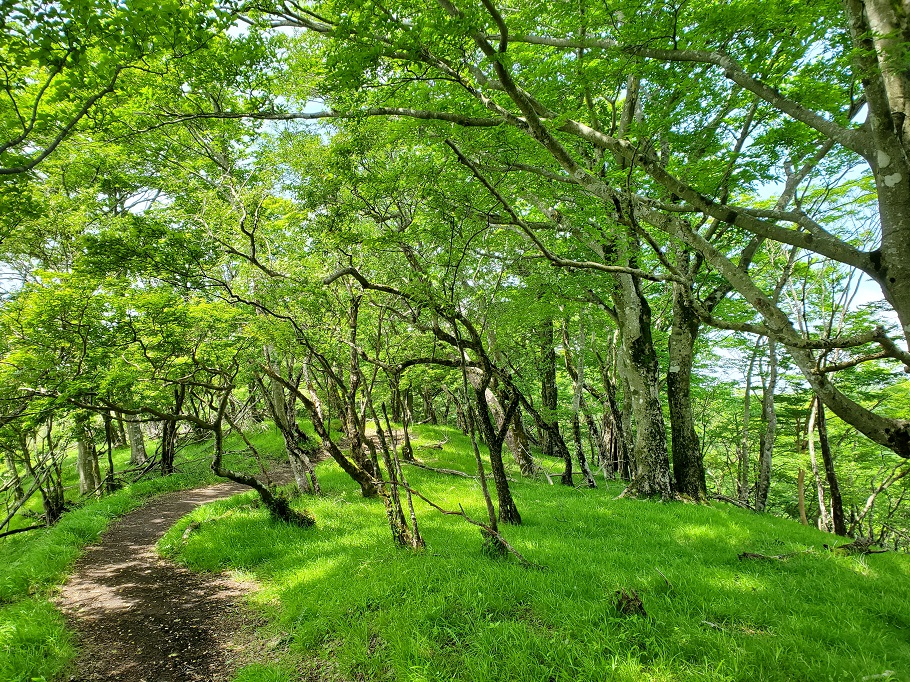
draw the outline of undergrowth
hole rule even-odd
[[[202,507],[176,525],[160,542],[160,550],[199,570],[236,569],[262,584],[253,599],[280,631],[286,650],[283,664],[248,666],[236,677],[239,682],[288,682],[299,679],[328,680],[813,680],[910,679],[910,557],[905,555],[841,556],[823,549],[834,537],[783,519],[758,515],[724,505],[707,506],[615,499],[621,488],[613,482],[590,491],[524,480],[513,470],[513,492],[525,523],[501,529],[509,542],[540,568],[524,569],[511,559],[485,557],[478,529],[455,517],[444,517],[415,499],[427,550],[416,553],[393,546],[381,501],[360,498],[357,487],[329,462],[318,469],[325,494],[294,502],[315,514],[316,526],[306,530],[272,522],[243,495]],[[483,519],[484,510],[477,482],[405,466],[409,483],[443,506]],[[450,438],[443,450],[417,449],[417,456],[432,465],[472,471],[472,457],[467,440],[448,428],[422,427],[415,444]],[[623,590],[641,597],[644,614],[617,610],[617,594]],[[773,555],[798,552],[787,560],[741,561],[736,557],[744,551]],[[190,536],[180,542],[187,523],[219,517]]]

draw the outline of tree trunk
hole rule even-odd
[[[614,476],[618,473],[621,479],[626,481],[630,480],[630,462],[626,428],[631,421],[631,416],[625,415],[625,400],[622,411],[618,405],[616,384],[611,376],[610,367],[618,364],[615,358],[615,344],[611,342],[611,353],[613,357],[610,366],[598,354],[602,381],[605,389],[609,411],[604,413],[602,430],[605,436],[609,435],[613,465],[612,470]]]
[[[161,460],[160,465],[161,475],[166,476],[174,473],[174,463],[176,452],[178,421],[167,419],[162,422],[160,449]]]
[[[438,425],[438,417],[435,410],[434,403],[434,396],[432,390],[426,387],[422,387],[420,390],[424,418],[430,425]]]
[[[531,451],[530,438],[527,432],[523,421],[520,407],[517,407],[512,419],[512,423],[507,436],[507,444],[523,476],[536,476],[539,472],[539,468],[532,458]]]
[[[127,434],[125,428],[123,415],[118,412],[111,415],[114,420],[115,425],[114,438],[113,443],[114,447],[122,447],[128,444]]]
[[[517,525],[521,524],[521,518],[512,496],[502,457],[502,449],[508,423],[511,419],[517,406],[517,397],[512,400],[499,427],[495,425],[490,404],[486,398],[489,391],[490,376],[475,368],[466,372],[474,391],[477,408],[476,416],[488,448],[490,457],[491,471],[496,489],[499,506],[499,519],[501,523]]]
[[[761,339],[759,338],[755,343],[750,359],[746,375],[743,409],[743,420],[741,438],[737,461],[737,496],[741,503],[748,504],[750,488],[749,484],[750,454],[749,449],[751,406],[752,377]]]
[[[634,467],[632,462],[635,444],[633,430],[632,391],[624,371],[620,369],[620,373],[622,378],[623,390],[621,416],[621,420],[623,440],[623,454],[625,455],[621,469],[621,478],[625,481],[632,481]],[[620,368],[622,366],[622,358],[619,361]]]
[[[910,40],[910,17],[906,3],[889,0],[846,0],[844,4],[854,44],[854,67],[862,76],[863,90],[868,103],[868,123],[874,154],[871,149],[867,157],[874,174],[881,226],[881,242],[873,260],[877,280],[886,298],[897,313],[905,340],[910,347],[910,212],[910,74],[906,67],[907,45]],[[890,437],[894,442],[891,447],[904,457],[910,456],[910,438],[906,425],[902,433],[894,429]]]
[[[590,488],[596,488],[596,483],[585,455],[582,439],[580,413],[583,396],[585,371],[584,362],[584,337],[583,326],[580,325],[576,354],[576,365],[572,408],[573,412],[572,422],[573,438],[577,459],[585,481],[585,485]],[[570,362],[568,354],[565,361]]]
[[[447,386],[443,385],[443,390],[453,405],[456,412],[456,427],[466,435],[468,435],[468,425],[463,405],[458,395],[452,392]]]
[[[531,457],[527,435],[522,424],[519,409],[516,408],[505,436],[505,444],[519,468],[523,476],[534,476],[537,472],[537,468]],[[497,429],[502,429],[505,412],[502,406],[502,400],[488,388],[486,392],[486,399],[494,415]],[[503,395],[504,400],[509,399]]]
[[[94,443],[90,442],[82,435],[77,442],[77,469],[79,477],[79,487],[80,495],[85,495],[97,491],[100,486],[100,481],[96,479],[92,453],[94,447]]]
[[[143,433],[140,422],[133,417],[126,418],[128,434],[131,452],[131,457],[130,462],[134,465],[141,465],[145,464],[148,458]]]
[[[617,467],[616,435],[610,414],[605,410],[601,418],[600,426],[598,426],[590,409],[586,409],[585,413],[590,434],[598,449],[599,459],[599,465],[608,479],[615,479]]]
[[[541,415],[547,424],[558,426],[557,410],[558,406],[558,391],[556,383],[556,359],[553,320],[548,318],[542,322],[539,330],[540,352],[541,394]],[[552,429],[541,429],[540,438],[543,455],[547,457],[556,457],[556,445],[552,440],[549,433]]]
[[[815,449],[815,432],[819,401],[814,395],[807,425],[807,442],[810,458],[810,462],[816,486],[819,506],[819,515],[818,524],[820,529],[825,530],[830,530],[829,519],[828,513],[825,502],[824,489],[819,473]]]
[[[390,392],[391,420],[396,423],[402,423],[402,401],[400,387],[400,375],[396,372],[389,374],[388,381]],[[462,430],[466,431],[466,427]]]
[[[805,495],[805,470],[800,467],[798,471],[798,479],[797,483],[798,489],[798,507],[801,525],[808,525],[808,522],[806,514]]]
[[[819,403],[818,408],[817,425],[821,450],[828,484],[831,507],[831,514],[834,532],[838,535],[846,536],[847,532],[842,500],[839,484],[836,474],[828,437],[824,405]]]
[[[295,401],[286,397],[283,386],[276,380],[270,379],[266,402],[276,427],[282,435],[288,459],[298,490],[302,493],[310,493],[319,494],[321,490],[315,473],[315,469],[310,456],[315,451],[315,446],[297,423]],[[265,393],[265,383],[260,381],[260,390]]]
[[[25,494],[21,484],[21,480],[16,467],[15,459],[11,451],[7,450],[5,453],[5,461],[7,469],[10,474],[12,487],[15,497],[15,502],[19,502],[23,498]]]
[[[699,327],[698,316],[686,301],[681,284],[674,283],[672,326],[669,341],[669,368],[667,376],[667,390],[671,428],[672,460],[676,491],[696,501],[705,501],[707,497],[705,470],[699,440],[695,429],[691,395],[692,369],[695,343]]]
[[[114,492],[116,486],[114,475],[115,475],[113,458],[112,456],[113,444],[115,437],[115,433],[113,425],[113,418],[109,412],[105,412],[102,416],[104,421],[106,451],[108,466],[108,471],[105,477],[105,486],[108,494]]]
[[[633,455],[633,478],[623,495],[668,498],[673,495],[663,413],[659,393],[659,367],[651,335],[651,313],[649,304],[640,289],[638,280],[631,275],[621,274],[616,276],[616,306],[621,334],[622,368],[630,390],[629,398],[636,428]]]
[[[756,512],[765,512],[770,485],[772,458],[777,426],[777,418],[774,398],[777,380],[777,367],[776,344],[775,339],[769,338],[768,343],[769,371],[768,381],[764,388],[762,408],[763,420],[765,427],[760,439],[759,471],[756,483],[755,508]]]

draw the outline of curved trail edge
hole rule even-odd
[[[222,682],[230,679],[234,670],[251,657],[254,627],[260,623],[242,604],[242,596],[252,588],[220,575],[192,572],[156,555],[155,543],[180,518],[203,504],[250,490],[234,483],[222,483],[207,487],[165,494],[114,522],[98,544],[86,548],[55,601],[77,634],[80,650],[70,682],[96,682],[114,680],[125,682]]]

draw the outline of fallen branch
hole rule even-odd
[[[0,533],[0,538],[2,538],[16,534],[37,529],[48,528],[47,524],[39,524],[31,526],[12,530]]]
[[[750,511],[754,511],[754,509],[746,503],[723,495],[713,495],[712,499],[725,502],[736,506],[743,509]]]
[[[848,544],[837,546],[822,545],[829,551],[843,551],[848,554],[853,555],[861,555],[870,554],[885,553],[889,550],[884,549],[878,550],[871,549],[876,542],[873,538],[865,537],[861,537]]]
[[[441,450],[449,441],[448,437],[443,440],[434,443],[430,443],[417,446],[416,449],[437,449]]]

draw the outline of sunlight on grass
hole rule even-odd
[[[877,555],[860,560],[832,555],[821,547],[832,537],[786,520],[752,514],[735,508],[614,499],[621,485],[582,491],[525,480],[512,469],[513,491],[525,525],[502,528],[508,540],[543,570],[525,569],[508,560],[491,560],[481,554],[479,532],[459,518],[444,517],[417,500],[416,507],[427,550],[418,554],[394,548],[380,501],[362,499],[348,478],[327,461],[319,469],[326,496],[302,498],[295,504],[313,511],[318,525],[306,530],[277,525],[240,495],[178,522],[161,545],[180,537],[191,519],[235,511],[198,529],[180,551],[179,560],[199,569],[241,568],[263,585],[253,600],[287,632],[290,660],[329,679],[412,680],[746,680],[854,679],[888,670],[910,670],[910,592],[907,556]],[[477,482],[404,467],[409,482],[443,506],[484,518],[484,509]],[[461,434],[443,427],[420,427],[414,444],[450,439],[442,449],[416,449],[417,456],[428,464],[474,472],[469,442]],[[623,616],[614,606],[618,589],[633,589],[641,596],[647,616]],[[741,551],[781,554],[809,550],[782,561],[739,561]]]

